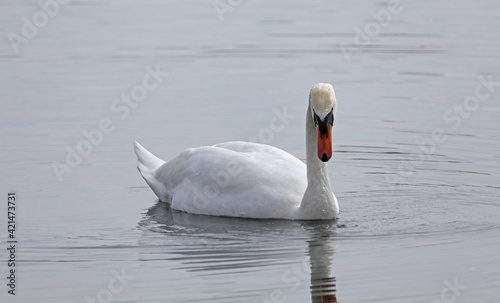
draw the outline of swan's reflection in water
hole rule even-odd
[[[312,240],[308,241],[309,245],[308,245],[310,261],[311,275],[311,294],[313,303],[337,302],[336,293],[336,278],[332,276],[330,272],[334,251],[329,242],[332,236],[332,229],[336,227],[331,223],[308,223],[313,226],[312,231]]]
[[[296,302],[292,299],[298,293],[302,295],[308,292],[312,302],[337,302],[335,277],[331,274],[334,251],[331,244],[336,227],[336,221],[321,222],[314,221],[308,222],[277,220],[258,220],[214,217],[184,213],[171,210],[168,204],[159,202],[147,210],[139,225],[143,229],[172,236],[168,238],[168,243],[175,242],[177,246],[174,251],[169,243],[169,252],[176,254],[175,259],[169,254],[163,258],[179,262],[178,266],[190,272],[201,272],[205,275],[223,277],[230,283],[237,281],[244,287],[249,287],[244,281],[257,280],[256,286],[264,284],[263,288],[247,289],[243,292],[256,294],[241,302],[268,302],[270,298],[280,299],[284,302]],[[269,273],[269,281],[259,280],[263,273]],[[149,241],[162,241],[163,237],[151,236]],[[215,302],[226,302],[222,296],[211,300]],[[164,246],[159,245],[159,255],[165,254]],[[222,288],[222,292],[231,290]],[[243,271],[246,276],[240,276]]]
[[[324,278],[319,281],[312,281],[311,291],[312,295],[312,303],[320,302],[325,303],[333,302],[337,302],[336,293],[336,280],[333,276],[333,278]]]

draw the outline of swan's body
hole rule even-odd
[[[144,178],[160,200],[171,203],[172,209],[199,214],[235,217],[304,220],[331,219],[338,217],[338,203],[331,190],[326,163],[331,156],[331,126],[336,109],[336,102],[333,88],[328,84],[316,84],[311,91],[306,126],[307,166],[297,158],[282,150],[268,145],[245,142],[228,142],[210,146],[188,149],[168,162],[161,160],[149,152],[136,142],[135,149],[138,159],[138,168]],[[326,122],[330,117],[331,123]]]

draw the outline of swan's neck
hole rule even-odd
[[[299,209],[298,214],[301,219],[329,219],[336,218],[338,214],[338,204],[336,199],[332,192],[329,178],[327,165],[318,158],[317,151],[317,131],[312,117],[311,107],[309,103],[306,120],[306,146],[307,168],[307,174],[308,186],[304,195]]]
[[[314,123],[312,117],[311,107],[309,105],[306,120],[306,149],[307,171],[308,187],[318,187],[327,186],[330,190],[330,184],[328,175],[328,171],[326,163],[320,160],[317,154],[317,131]]]

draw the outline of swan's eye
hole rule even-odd
[[[321,121],[321,120],[317,114],[315,112],[314,114],[314,122],[315,124],[319,124]]]
[[[329,114],[328,114],[326,118],[327,122],[333,125],[334,121],[333,109],[332,109]]]

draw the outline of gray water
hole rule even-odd
[[[497,1],[414,1],[388,2],[366,1],[231,1],[232,8],[226,1],[73,1],[48,7],[49,17],[36,1],[0,1],[0,27],[1,155],[0,159],[1,227],[0,302],[362,302],[497,302],[500,291],[500,147],[499,136],[500,62],[500,6]],[[136,140],[166,161],[186,148],[234,140],[250,140],[278,146],[305,161],[305,113],[309,88],[316,82],[331,82],[336,90],[339,110],[334,123],[334,157],[328,162],[330,178],[341,208],[338,222],[300,222],[207,217],[174,212],[156,198],[137,171],[133,144]],[[16,296],[8,295],[7,193],[16,191]],[[24,17],[38,24],[23,38]],[[130,106],[115,99],[134,93]],[[159,68],[156,80],[146,75]],[[94,133],[93,143],[82,132]],[[13,34],[25,39],[12,43]]]

